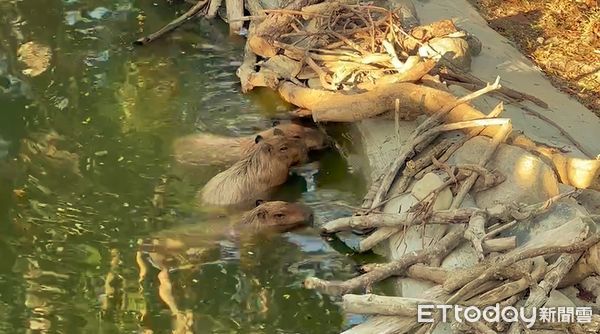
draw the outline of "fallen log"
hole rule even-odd
[[[425,86],[409,83],[398,83],[379,85],[367,92],[355,94],[349,94],[304,88],[289,82],[285,82],[279,86],[279,93],[283,99],[305,110],[309,110],[314,120],[324,122],[353,122],[376,116],[395,109],[396,100],[399,100],[401,109],[405,113],[413,116],[423,113],[432,114],[440,110],[443,106],[455,103],[456,97],[450,93]],[[570,157],[562,152],[558,152],[554,149],[537,144],[522,134],[514,133],[508,138],[507,143],[518,146],[533,152],[547,159],[554,168],[562,183],[579,188],[588,188],[600,190],[600,160]],[[461,104],[452,109],[445,117],[445,121],[449,123],[485,118],[485,114],[467,104]],[[482,130],[481,135],[492,137],[499,129],[489,127]]]

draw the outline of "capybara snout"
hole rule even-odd
[[[304,205],[297,203],[292,203],[280,201],[268,201],[270,202],[257,201],[257,207],[245,214],[242,223],[247,224],[251,224],[257,229],[261,231],[267,231],[284,232],[312,224],[313,218],[313,213],[311,209]]]

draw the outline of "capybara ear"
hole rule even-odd
[[[273,134],[279,136],[285,136],[285,134],[281,129],[277,128],[276,127],[273,131]]]
[[[272,124],[273,127],[277,126],[281,124],[280,120],[274,120]]]
[[[255,201],[257,202],[255,203],[256,207],[260,206],[261,204],[265,203],[265,201],[260,199]]]
[[[263,137],[261,135],[257,135],[255,138],[255,143],[258,143],[263,140]]]

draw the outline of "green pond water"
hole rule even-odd
[[[132,40],[157,29],[190,5],[182,4],[169,5],[166,1],[100,0],[0,0],[0,333],[170,333],[174,325],[173,317],[158,293],[158,271],[151,267],[142,280],[136,257],[138,240],[149,238],[161,230],[202,223],[202,218],[193,209],[194,194],[219,169],[179,170],[172,165],[171,142],[180,135],[204,131],[233,136],[250,134],[265,128],[290,108],[266,90],[242,96],[235,71],[242,57],[243,39],[228,36],[226,27],[220,22],[195,21],[163,39],[143,48],[133,48]],[[343,316],[338,300],[301,288],[301,282],[309,275],[332,279],[351,278],[357,259],[333,249],[340,245],[323,240],[314,230],[308,229],[257,242],[241,251],[234,245],[222,251],[221,260],[196,270],[177,270],[170,273],[175,301],[194,333],[336,333],[359,320]],[[365,185],[336,151],[330,150],[317,155],[319,166],[313,180],[294,175],[278,194],[280,198],[309,204],[321,221],[349,214],[348,205],[358,205]],[[16,53],[20,45],[30,41],[50,47],[52,56],[49,68],[39,76],[28,76]],[[329,129],[343,138],[344,129]],[[152,202],[164,201],[162,209]]]

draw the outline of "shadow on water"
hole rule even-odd
[[[147,238],[163,229],[199,222],[190,207],[196,190],[218,170],[208,169],[186,175],[164,194],[164,207],[158,216],[151,201],[162,176],[173,173],[170,146],[174,138],[200,130],[225,135],[247,135],[270,126],[289,107],[264,89],[245,96],[240,93],[235,71],[241,59],[242,41],[228,36],[224,26],[203,21],[185,26],[181,30],[145,48],[133,49],[130,43],[144,31],[154,30],[175,16],[173,8],[164,1],[149,2],[128,0],[40,0],[32,2],[0,0],[0,229],[0,333],[32,332],[96,333],[145,332],[164,333],[171,331],[171,315],[157,293],[156,271],[138,283],[139,271],[136,261],[137,239]],[[196,332],[232,333],[336,333],[346,324],[336,300],[301,288],[301,281],[308,275],[339,279],[353,276],[354,260],[336,252],[311,229],[286,234],[265,242],[257,242],[245,254],[204,266],[199,270],[179,270],[172,273],[174,296],[188,315]],[[313,208],[321,221],[349,214],[348,206],[357,205],[364,187],[360,177],[351,173],[344,160],[333,150],[318,154],[318,172],[308,179],[295,175],[276,195],[281,199],[304,202]],[[48,69],[36,76],[30,76],[16,54],[20,46],[29,41],[48,46],[52,54]]]

